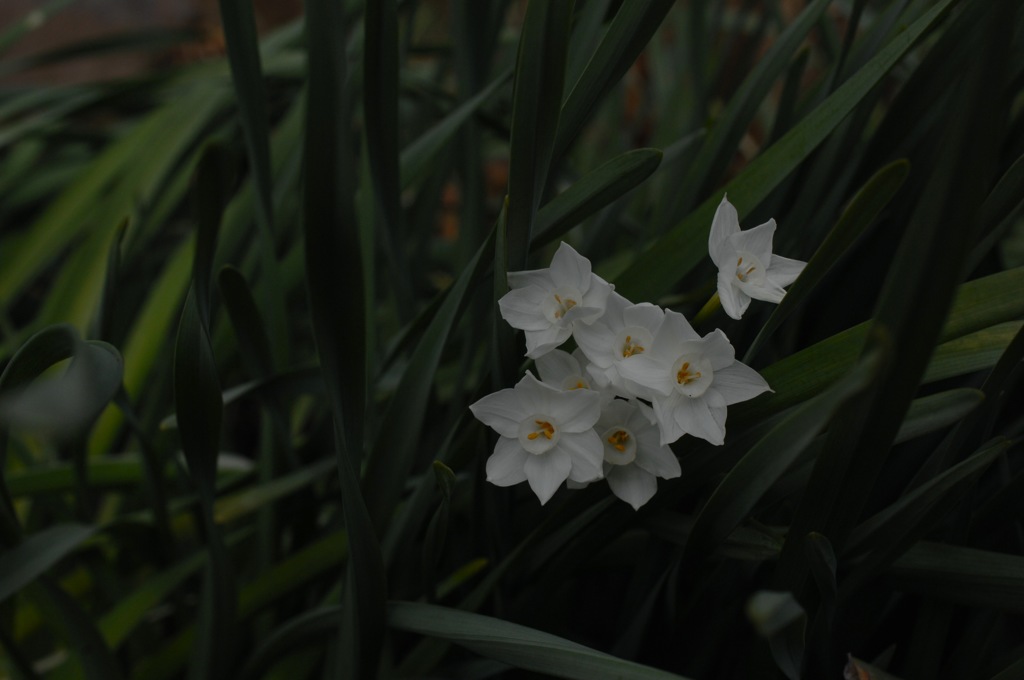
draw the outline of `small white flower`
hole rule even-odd
[[[681,314],[668,310],[664,320],[654,337],[650,350],[633,361],[623,364],[621,370],[625,376],[645,389],[643,396],[652,401],[660,430],[662,444],[668,444],[687,434],[702,438],[717,446],[725,442],[726,406],[750,399],[770,389],[762,377],[753,369],[735,360],[734,349],[723,332],[718,329],[701,338]]]
[[[651,408],[634,399],[628,401],[617,399],[605,406],[595,428],[601,438],[604,449],[604,474],[613,493],[636,510],[652,498],[657,489],[657,477],[668,479],[679,477],[681,470],[677,459],[669,447],[660,442],[658,426]]]
[[[633,304],[624,297],[613,292],[608,299],[605,314],[600,320],[590,325],[576,327],[573,334],[577,343],[590,362],[588,370],[599,386],[611,385],[620,395],[628,397],[636,394],[637,388],[626,380],[620,370],[620,366],[643,354],[648,348],[664,317],[664,309],[649,303]]]
[[[508,273],[508,283],[511,290],[499,300],[499,309],[502,317],[513,327],[525,331],[528,358],[537,358],[564,342],[571,334],[575,324],[591,324],[603,315],[612,286],[592,272],[590,262],[563,242],[556,252],[548,269],[534,270]]]
[[[793,283],[807,263],[772,254],[772,241],[776,226],[774,219],[747,231],[740,230],[737,212],[724,195],[712,222],[709,238],[709,255],[718,268],[718,294],[724,310],[732,319],[740,319],[753,298],[778,304],[785,295],[783,287]]]
[[[571,354],[559,349],[555,349],[536,359],[535,363],[541,382],[561,390],[568,390],[585,389],[594,391],[599,393],[602,405],[607,403],[613,399],[615,395],[612,391],[600,385],[593,381],[587,369],[589,364],[582,352],[577,348]]]
[[[560,485],[568,479],[579,482],[590,482],[602,477],[603,446],[593,427],[600,416],[600,396],[594,391],[583,389],[563,391],[541,383],[529,371],[517,385],[486,396],[470,406],[475,417],[500,434],[493,453],[486,462],[487,481],[499,486],[510,486],[527,480],[542,504],[546,503]]]

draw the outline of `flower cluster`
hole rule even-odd
[[[498,433],[498,442],[486,465],[487,481],[502,487],[527,481],[543,505],[563,482],[576,487],[605,478],[614,494],[637,510],[655,494],[658,478],[668,479],[680,476],[680,466],[669,445],[687,434],[720,446],[724,441],[727,406],[753,398],[771,388],[756,371],[736,360],[734,349],[721,329],[700,337],[682,314],[647,303],[634,303],[613,291],[613,286],[593,273],[589,261],[563,242],[547,269],[508,273],[510,291],[498,301],[502,319],[525,333],[527,357],[534,359],[539,379],[529,372],[514,386],[486,396],[469,407],[475,416]],[[778,302],[784,293],[780,287],[794,280],[803,263],[771,255],[774,222],[740,233],[735,209],[724,198],[712,227],[709,249],[719,269],[719,296],[728,315],[739,317],[753,298]],[[578,348],[571,354],[556,348],[572,336]]]

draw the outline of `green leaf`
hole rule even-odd
[[[513,71],[509,69],[498,76],[486,87],[452,111],[448,115],[402,150],[400,158],[402,185],[403,189],[416,185],[433,171],[433,164],[439,152],[451,139],[463,124],[511,78]]]
[[[238,340],[237,347],[242,360],[250,376],[257,378],[269,377],[273,372],[273,360],[269,338],[266,332],[266,326],[261,316],[255,300],[243,274],[232,266],[226,266],[218,273],[218,285],[224,305]]]
[[[83,342],[74,328],[68,325],[56,325],[43,330],[31,337],[12,359],[0,377],[0,424],[39,433],[63,441],[81,434],[91,425],[120,388],[123,366],[122,358],[115,348],[104,342]],[[69,357],[72,361],[63,374],[55,378],[34,379],[51,366]]]
[[[888,507],[862,522],[851,533],[846,548],[846,556],[853,558],[871,553],[870,562],[880,562],[884,559],[892,559],[907,548],[958,502],[996,458],[1004,453],[1011,443],[1007,438],[997,438],[973,455],[933,479],[901,497]]]
[[[680,680],[681,676],[620,659],[550,634],[506,621],[473,613],[434,605],[410,602],[390,602],[388,606],[388,623],[393,628],[423,635],[437,637],[454,642],[484,657],[495,659],[516,667],[561,678],[573,678],[581,680],[646,680],[669,679]]]
[[[1017,554],[1005,554],[968,547],[921,541],[917,543],[886,571],[886,577],[902,589],[950,602],[1024,614],[1024,557]]]
[[[648,178],[660,165],[663,153],[656,149],[635,149],[619,155],[585,174],[567,189],[553,198],[541,207],[536,216],[535,233],[530,247],[531,252],[557,239],[582,221],[623,196]]]
[[[818,284],[872,223],[893,198],[906,179],[910,169],[909,162],[898,159],[876,172],[851,200],[838,221],[774,311],[760,331],[742,360],[748,364],[779,326],[789,317],[798,304],[810,297]]]
[[[573,0],[534,0],[527,5],[517,56],[513,102],[509,164],[507,264],[511,270],[524,270],[534,227],[535,218],[548,178],[560,113]]]
[[[700,511],[686,546],[684,559],[698,559],[710,555],[744,520],[762,497],[787,470],[829,421],[842,404],[864,390],[875,376],[884,359],[879,354],[873,354],[866,357],[853,368],[847,376],[838,381],[818,398],[805,402],[776,426],[749,451],[724,478]]]
[[[674,4],[673,0],[635,0],[621,4],[599,45],[571,90],[562,108],[552,157],[557,160],[564,154],[614,85],[621,79],[646,47]]]
[[[308,55],[308,92],[304,149],[304,223],[306,279],[314,338],[333,415],[342,506],[351,552],[347,583],[345,624],[341,628],[341,654],[348,677],[370,677],[376,668],[384,626],[384,604],[387,590],[380,546],[359,483],[359,462],[366,448],[364,425],[367,397],[366,340],[371,317],[366,309],[363,252],[355,210],[356,166],[351,147],[351,98],[346,70],[346,18],[340,0],[312,0],[306,3],[306,32]]]
[[[915,399],[912,403],[895,439],[895,443],[901,443],[937,431],[957,422],[975,410],[985,399],[985,392],[972,388],[957,388]]]
[[[37,532],[19,544],[4,551],[0,558],[0,603],[32,582],[96,533],[98,526],[75,524],[61,524]]]
[[[444,349],[459,313],[472,289],[472,285],[482,273],[495,241],[493,233],[448,291],[443,302],[417,345],[383,417],[372,455],[367,464],[364,485],[367,509],[375,525],[382,534],[400,498],[422,442],[420,435],[433,389],[434,378]]]
[[[742,217],[769,195],[846,117],[883,77],[932,26],[953,0],[942,0],[896,37],[870,61],[793,129],[753,161],[723,189]],[[707,240],[713,215],[720,201],[720,195],[710,197],[677,226],[646,249],[616,281],[617,291],[630,299],[655,299],[681,279],[702,259],[707,251]]]
[[[689,171],[680,186],[681,204],[684,208],[689,208],[695,198],[702,196],[711,191],[719,183],[721,175],[732,160],[736,149],[766,95],[790,63],[794,54],[803,43],[808,33],[818,22],[830,0],[816,0],[804,8],[798,17],[774,40],[768,53],[756,60],[754,67],[730,98],[727,107],[714,123],[710,133],[701,147]],[[713,198],[721,200],[716,194]]]

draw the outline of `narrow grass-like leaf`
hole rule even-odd
[[[688,208],[694,200],[712,191],[734,154],[739,142],[768,92],[789,65],[793,55],[822,15],[830,0],[813,0],[773,43],[768,52],[756,61],[754,67],[737,90],[729,99],[728,105],[716,121],[680,187],[682,207]]]
[[[568,188],[542,206],[536,215],[535,232],[531,245],[531,251],[554,241],[580,222],[621,197],[644,181],[660,166],[663,152],[656,149],[634,149],[618,156],[587,173]]]
[[[74,550],[98,530],[97,526],[76,524],[61,524],[35,533],[16,546],[5,550],[0,557],[0,603],[30,583]]]
[[[976,607],[983,607],[1024,614],[1024,557],[1017,554],[1005,554],[963,546],[922,541],[917,543],[894,563],[885,575],[902,589],[940,599]]]
[[[534,0],[528,4],[520,38],[515,74],[509,166],[507,266],[514,271],[526,269],[527,254],[533,231],[536,212],[540,204],[550,168],[561,106],[563,86],[573,0]]]
[[[270,343],[262,317],[243,274],[233,267],[226,266],[218,273],[218,286],[227,312],[238,340],[237,346],[243,363],[251,377],[258,378],[268,377],[273,371],[273,360]]]
[[[848,556],[855,557],[871,551],[875,561],[879,554],[890,556],[901,547],[906,548],[937,519],[954,506],[992,462],[1010,446],[1010,439],[997,438],[970,457],[932,480],[900,498],[893,504],[859,524],[851,534],[846,548]]]
[[[238,673],[239,680],[259,679],[273,663],[293,651],[312,644],[319,643],[337,630],[343,620],[343,608],[339,606],[327,606],[308,611],[290,620],[271,633],[255,651]]]
[[[983,101],[983,92],[1002,89],[1003,63],[1010,36],[1006,6],[991,8],[982,28],[991,48],[959,80],[964,90],[943,127],[950,152],[943,155],[932,172],[902,240],[881,294],[867,348],[881,342],[892,343],[894,350],[868,395],[831,429],[792,521],[790,538],[799,538],[814,530],[825,534],[841,554],[881,473],[895,437],[926,368],[931,350],[941,333],[965,261],[970,234],[962,225],[972,223],[986,193],[985,180],[991,174],[998,152],[998,117]],[[799,595],[805,595],[806,566],[795,541],[786,541],[776,574]],[[820,674],[841,655],[840,646],[833,640],[809,673]],[[879,546],[881,555],[896,549],[898,538]],[[845,591],[845,597],[854,598],[857,583]],[[946,272],[944,277],[934,277],[935,270]],[[970,182],[960,175],[966,168]],[[901,531],[911,533],[914,529],[903,527]]]
[[[465,647],[482,656],[498,660],[516,667],[557,677],[584,680],[659,680],[680,680],[681,676],[618,658],[550,634],[506,621],[469,612],[433,605],[409,602],[390,602],[388,606],[388,622],[392,628],[448,640]]]
[[[956,388],[914,400],[911,405],[895,439],[895,443],[901,443],[933,432],[955,423],[974,411],[985,399],[985,392],[970,388]]]
[[[853,364],[867,336],[868,322],[857,325],[789,356],[764,369],[761,373],[775,392],[749,404],[738,404],[730,414],[731,418],[746,420],[781,410],[817,393],[840,377]],[[1024,316],[1024,297],[1005,294],[1009,290],[1024,286],[1024,268],[1017,268],[965,283],[958,290],[939,340],[944,343]],[[974,347],[988,353],[1002,351],[999,342],[1009,342],[1009,337],[994,338],[986,332],[989,342]],[[960,347],[952,344],[947,351],[940,344],[936,357],[941,359],[945,351],[959,354]],[[960,362],[950,367],[963,366],[964,354]]]
[[[744,362],[749,363],[775,331],[792,312],[797,305],[811,295],[818,283],[873,222],[894,197],[909,173],[909,163],[904,160],[898,160],[884,167],[874,174],[849,203],[838,221],[774,311],[760,331],[744,357]]]
[[[367,467],[364,485],[367,508],[375,526],[383,532],[399,499],[421,443],[420,434],[427,409],[437,368],[449,336],[473,283],[482,272],[494,243],[493,236],[480,249],[450,289],[443,302],[417,346],[386,411]]]
[[[39,583],[30,588],[34,600],[43,610],[49,625],[58,629],[74,653],[73,657],[80,661],[82,671],[87,680],[119,680],[123,675],[117,660],[99,632],[93,620],[83,609],[80,603],[63,591],[57,584],[47,577],[43,577]]]
[[[336,435],[338,475],[341,486],[341,499],[351,550],[350,571],[347,577],[346,618],[341,630],[341,654],[350,677],[370,677],[376,667],[384,627],[385,577],[379,542],[359,484],[359,463],[365,448],[364,429],[367,395],[366,338],[371,317],[367,312],[364,295],[362,248],[355,212],[356,166],[351,149],[351,103],[346,71],[345,31],[347,23],[340,0],[312,0],[306,4],[306,29],[308,53],[308,93],[304,152],[305,178],[304,188],[306,281],[316,347],[332,410]]]
[[[880,355],[869,355],[852,369],[848,375],[836,383],[816,399],[807,401],[775,427],[748,452],[720,483],[700,512],[690,534],[685,553],[685,559],[701,559],[713,552],[743,521],[768,489],[778,480],[829,421],[833,414],[843,403],[864,390],[875,376],[883,360]]]
[[[766,197],[836,128],[881,79],[932,26],[953,0],[942,0],[896,37],[870,61],[793,129],[747,166],[745,170],[724,188],[742,217]],[[670,232],[647,248],[615,282],[620,293],[630,299],[649,299],[656,298],[681,279],[703,258],[714,212],[720,202],[720,195],[710,197]]]
[[[113,329],[121,262],[121,248],[128,223],[125,219],[118,226],[110,245],[104,282],[104,286],[96,321],[96,329],[95,337],[104,340],[110,340]]]
[[[402,188],[408,188],[422,181],[433,169],[432,165],[441,149],[449,142],[461,126],[512,77],[513,71],[509,69],[498,76],[486,87],[446,115],[443,119],[402,150],[400,157]]]
[[[674,4],[673,0],[636,0],[621,4],[600,43],[580,77],[573,86],[563,106],[554,145],[553,158],[557,160],[564,154],[608,93],[634,63],[647,45]]]

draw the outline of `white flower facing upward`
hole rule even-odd
[[[572,335],[590,363],[587,370],[594,378],[595,384],[602,387],[610,385],[621,396],[632,396],[637,389],[623,377],[620,367],[640,356],[647,350],[664,317],[664,309],[649,303],[634,304],[614,291],[608,298],[605,315],[598,321],[590,325],[577,327]]]
[[[542,504],[546,503],[560,485],[568,479],[578,482],[589,482],[601,478],[604,447],[593,428],[600,415],[601,407],[599,394],[588,389],[562,390],[541,383],[529,371],[517,385],[486,396],[470,406],[473,415],[500,435],[493,453],[486,462],[487,481],[499,486],[509,486],[527,481]]]
[[[654,337],[649,350],[634,361],[622,364],[621,370],[626,377],[644,388],[645,393],[640,395],[652,401],[663,444],[672,443],[685,434],[696,436],[716,445],[723,445],[725,434],[726,406],[750,399],[770,389],[765,380],[753,369],[735,360],[734,349],[723,332],[718,329],[701,338],[681,314],[667,309],[664,320]]]
[[[718,268],[718,293],[723,308],[730,317],[739,320],[753,298],[778,304],[786,294],[783,287],[793,283],[807,263],[772,254],[772,243],[776,225],[774,219],[746,231],[741,231],[737,211],[724,196],[715,214],[709,236],[709,255]]]
[[[681,476],[681,470],[678,461],[669,447],[660,442],[658,426],[651,408],[638,401],[616,399],[605,406],[595,428],[601,438],[604,449],[604,474],[613,493],[636,510],[649,501],[657,491],[657,478],[669,479]]]
[[[612,286],[592,272],[589,260],[581,256],[564,241],[555,253],[550,268],[508,273],[508,283],[511,290],[498,301],[501,316],[514,328],[524,330],[527,348],[526,356],[534,359],[543,355],[569,338],[575,324],[591,324],[603,315]]]

